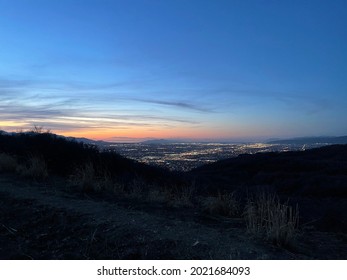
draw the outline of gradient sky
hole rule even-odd
[[[0,129],[10,131],[30,128],[34,125],[43,126],[58,134],[99,139],[124,141],[128,138],[185,138],[227,140],[258,140],[276,137],[321,136],[347,135],[347,0],[310,1],[300,0],[283,1],[241,0],[71,0],[0,0]]]

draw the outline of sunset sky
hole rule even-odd
[[[289,1],[235,0],[49,0],[0,0],[0,129],[10,132],[41,125],[57,134],[113,141],[127,141],[131,138],[184,138],[210,140],[260,140],[304,136],[330,136],[347,135],[347,0],[293,0]]]

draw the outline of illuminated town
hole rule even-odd
[[[266,144],[262,143],[242,144],[214,143],[181,143],[159,144],[135,143],[112,143],[105,149],[114,151],[126,157],[145,163],[152,165],[156,165],[177,171],[188,171],[199,166],[217,161],[223,159],[235,157],[241,154],[251,154],[263,152],[279,152],[301,150],[322,146],[322,144],[299,145],[291,144]]]

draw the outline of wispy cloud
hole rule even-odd
[[[289,96],[277,97],[278,101],[285,105],[287,108],[294,112],[299,112],[312,116],[324,112],[333,108],[333,104],[327,99],[319,97],[312,97],[296,95],[297,96]]]
[[[84,128],[95,129],[129,129],[139,127],[149,127],[153,126],[168,127],[175,127],[181,124],[196,125],[198,121],[187,118],[183,118],[174,114],[170,115],[156,112],[146,113],[141,112],[146,108],[142,106],[130,106],[135,103],[149,103],[202,112],[206,110],[192,104],[178,101],[152,100],[140,99],[132,97],[118,96],[113,93],[111,101],[109,92],[103,94],[103,90],[108,89],[112,89],[118,85],[111,85],[96,86],[91,90],[100,91],[102,94],[73,94],[73,89],[83,91],[89,89],[89,85],[78,83],[78,82],[59,84],[60,89],[66,88],[58,92],[51,92],[44,89],[48,87],[55,88],[56,84],[45,81],[39,81],[27,79],[0,79],[0,117],[2,121],[1,125],[8,129],[17,129],[16,122],[20,127],[25,129],[34,125],[40,125],[55,130],[70,130]],[[119,106],[123,106],[127,104],[126,108],[119,109]],[[113,111],[124,112],[122,113],[116,113]]]
[[[128,100],[132,100],[147,103],[156,104],[161,105],[170,106],[182,109],[190,110],[207,113],[208,111],[209,113],[213,112],[213,110],[199,105],[191,102],[178,101],[172,100],[157,100],[153,99],[137,98],[132,98]]]
[[[30,106],[21,104],[0,104],[0,115],[1,119],[20,123],[26,123],[31,126],[34,125],[43,125],[51,129],[56,128],[62,129],[73,128],[83,128],[87,127],[92,128],[128,128],[140,126],[147,126],[158,125],[162,126],[173,125],[178,125],[179,123],[194,124],[197,122],[173,117],[164,117],[152,115],[141,115],[137,114],[129,115],[114,114],[111,112],[101,112],[103,113],[85,111],[81,110],[77,111],[78,103],[74,109],[53,105],[36,106],[34,105]]]
[[[325,98],[323,94],[319,95],[311,92],[309,93],[303,93],[292,91],[281,91],[261,90],[253,88],[251,89],[217,88],[215,89],[208,89],[201,91],[200,95],[204,95],[208,99],[214,98],[214,104],[219,109],[215,112],[225,110],[232,111],[233,109],[246,108],[254,108],[271,107],[276,106],[289,112],[295,113],[299,112],[303,115],[314,115],[333,109],[333,102],[328,97],[328,93]]]
[[[32,82],[31,80],[21,79],[11,79],[1,78],[0,76],[0,89],[10,89],[27,86],[32,84]]]

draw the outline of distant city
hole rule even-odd
[[[269,144],[263,143],[241,144],[206,143],[170,143],[166,144],[129,143],[113,143],[103,147],[105,150],[114,151],[124,156],[147,164],[161,166],[176,171],[188,171],[199,166],[220,160],[237,156],[241,154],[251,154],[263,152],[279,152],[301,150],[319,147],[325,145],[321,143],[301,144]]]
[[[347,136],[331,137],[307,137],[278,140],[274,140],[264,143],[220,143],[214,142],[210,143],[204,142],[175,142],[172,140],[160,139],[148,140],[136,143],[123,143],[100,141],[84,138],[67,137],[58,135],[56,136],[71,140],[85,143],[85,144],[98,146],[100,150],[113,151],[125,157],[151,165],[163,167],[173,171],[189,171],[199,166],[215,162],[219,160],[235,157],[241,154],[250,154],[272,152],[301,151],[328,145],[339,144],[343,144],[347,145]],[[7,132],[0,129],[0,135],[16,135],[23,132]],[[24,132],[24,133],[32,134],[38,132],[32,131]]]

